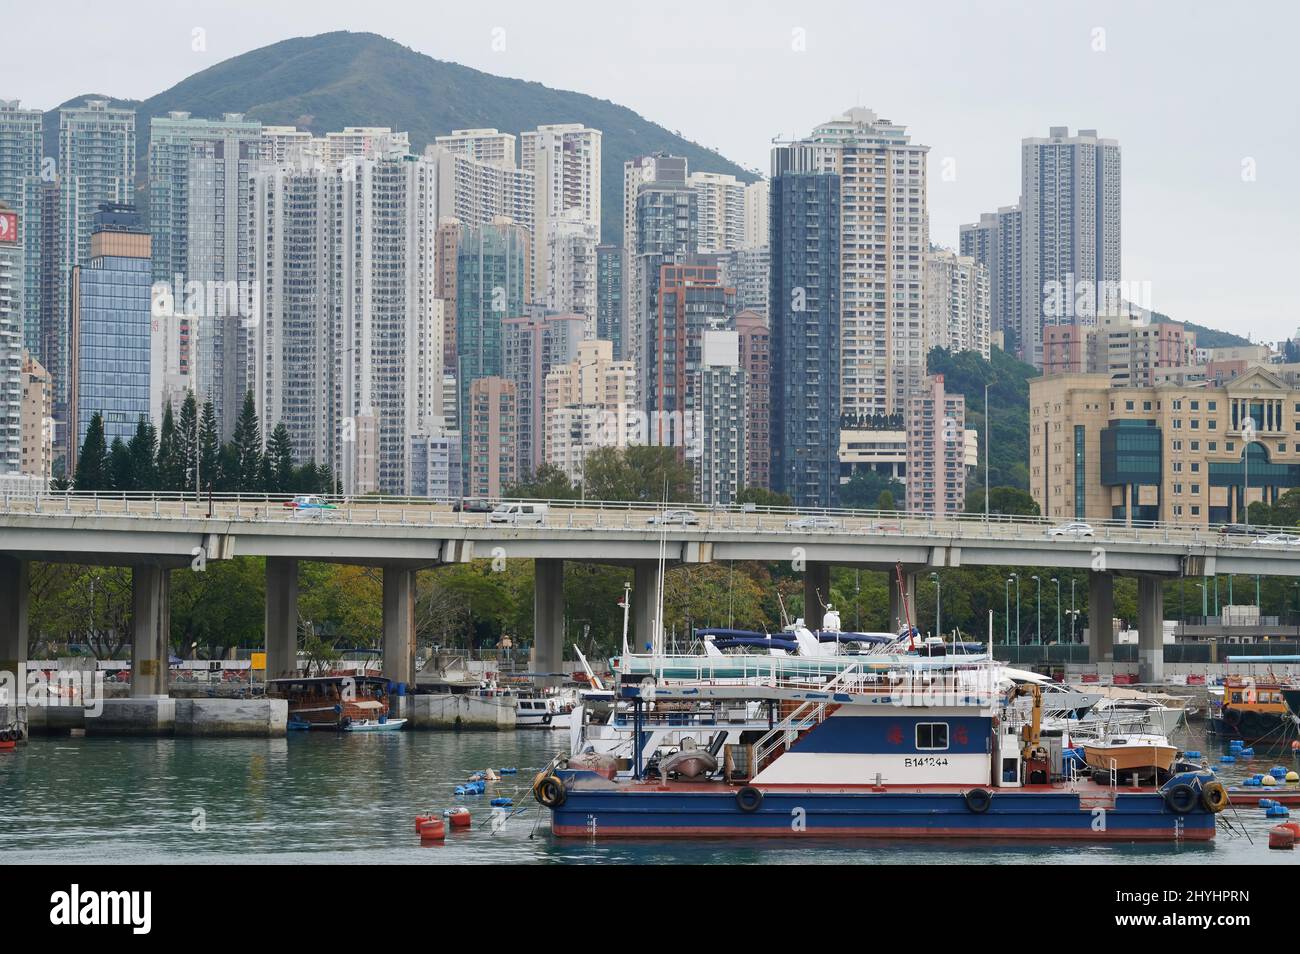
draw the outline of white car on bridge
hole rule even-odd
[[[823,515],[810,515],[788,521],[785,527],[789,530],[818,531],[828,531],[840,529],[840,523],[829,516]]]
[[[689,510],[682,509],[664,510],[648,518],[647,523],[651,525],[666,526],[694,526],[699,524],[699,518],[695,513]]]
[[[1258,537],[1252,541],[1252,545],[1275,546],[1300,546],[1300,535],[1279,532],[1263,535]]]
[[[1047,528],[1045,534],[1048,539],[1071,538],[1078,539],[1095,537],[1095,532],[1089,524],[1079,521],[1065,523],[1054,527]]]

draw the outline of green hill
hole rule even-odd
[[[268,124],[296,125],[319,135],[351,125],[387,126],[410,133],[413,149],[420,150],[437,136],[458,128],[491,127],[517,134],[540,124],[578,122],[602,130],[602,239],[607,242],[620,241],[624,160],[661,150],[686,157],[692,170],[731,173],[750,181],[755,177],[715,152],[687,140],[620,105],[580,93],[552,89],[537,83],[497,76],[424,55],[374,33],[336,32],[285,40],[223,61],[136,105],[139,155],[143,175],[149,118],[180,109],[202,118],[216,118],[226,112],[239,112]],[[47,113],[46,144],[48,155],[57,142],[57,112]]]

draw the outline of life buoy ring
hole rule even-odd
[[[538,802],[544,806],[553,809],[563,804],[567,796],[566,790],[560,779],[552,774],[548,774],[538,782],[535,789],[535,796]]]
[[[1211,781],[1202,786],[1201,797],[1201,804],[1208,812],[1217,813],[1222,811],[1227,807],[1229,800],[1228,794],[1222,783],[1215,781]]]
[[[736,793],[736,801],[739,808],[742,812],[753,813],[761,807],[764,796],[760,790],[752,786],[744,786]]]
[[[550,725],[552,721],[552,716],[548,713],[543,716],[541,720],[541,724],[546,725]]]
[[[1181,783],[1163,792],[1166,804],[1173,813],[1181,815],[1187,814],[1194,810],[1197,804],[1197,793],[1191,785],[1185,783]]]
[[[985,814],[991,805],[992,795],[987,789],[977,788],[965,792],[963,796],[968,810],[977,814]]]

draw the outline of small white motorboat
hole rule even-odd
[[[372,719],[354,720],[342,727],[344,732],[396,732],[401,730],[408,720],[404,718],[384,718],[376,720]]]

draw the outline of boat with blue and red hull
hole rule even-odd
[[[562,837],[823,837],[881,839],[951,838],[1008,841],[1204,841],[1214,838],[1217,813],[1227,805],[1227,793],[1211,772],[1181,763],[1152,765],[1149,771],[1113,757],[1087,769],[1087,751],[1067,759],[1061,741],[1041,736],[1042,693],[1036,685],[1009,684],[992,660],[969,663],[900,658],[871,660],[846,666],[827,679],[795,667],[744,680],[678,681],[661,676],[619,682],[618,695],[631,714],[632,730],[617,756],[581,751],[558,759],[534,779],[533,793],[552,813],[552,833]],[[768,714],[766,727],[749,715],[750,729],[740,732],[683,719],[688,706],[748,707],[756,701]],[[684,725],[667,745],[657,721],[668,714]],[[1027,694],[1033,697],[1028,722],[1016,702]]]
[[[890,789],[870,786],[813,788],[763,786],[757,807],[741,806],[742,785],[688,782],[619,784],[589,772],[559,770],[566,792],[563,803],[553,809],[552,832],[561,837],[767,837],[899,839],[944,838],[1013,841],[1209,841],[1215,835],[1215,815],[1198,805],[1188,813],[1176,814],[1155,788],[1112,789],[1081,779],[1073,792],[1059,785],[1030,786],[1004,791],[946,786]]]

